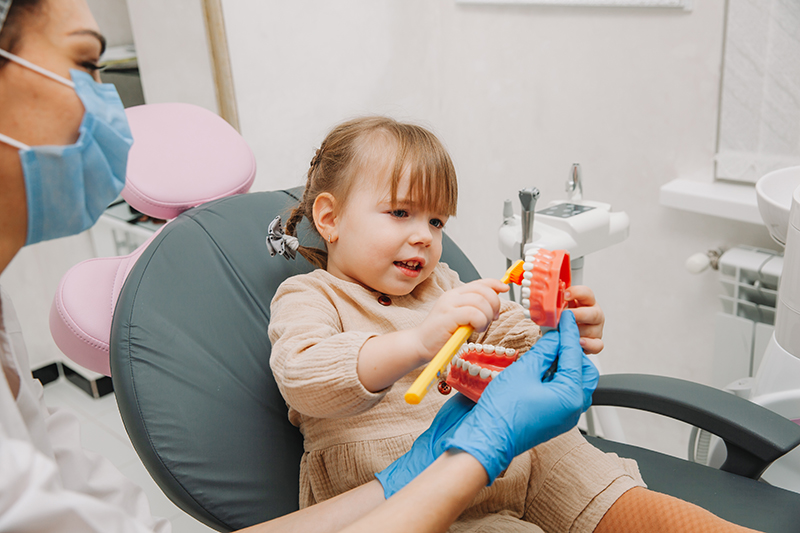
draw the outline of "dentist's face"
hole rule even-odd
[[[3,116],[0,120],[0,131],[30,146],[53,144],[62,145],[74,143],[78,137],[78,129],[83,116],[83,107],[74,90],[12,62],[7,62],[0,70],[0,101],[4,102]],[[97,78],[96,68],[101,54],[105,47],[105,42],[85,0],[43,0],[39,12],[23,17],[19,41],[12,53],[65,78],[70,79],[69,69],[85,70]]]
[[[0,70],[0,101],[3,107],[0,116],[0,132],[30,146],[73,144],[78,138],[78,129],[84,114],[83,105],[74,90],[20,65],[7,60]],[[105,42],[85,0],[41,0],[39,9],[16,19],[18,26],[13,29],[20,36],[11,52],[45,69],[69,79],[69,69],[83,70],[97,77],[96,66],[105,46]],[[17,149],[0,142],[0,272],[4,269],[18,249],[24,245],[27,233],[27,208],[23,173]],[[4,38],[12,33],[4,27]]]

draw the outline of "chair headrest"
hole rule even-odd
[[[136,106],[126,110],[134,141],[129,157],[126,182],[122,195],[131,206],[149,216],[170,220],[186,210],[206,202],[248,191],[255,177],[256,167],[254,155],[240,134],[221,117],[201,107],[182,103],[165,103]]]

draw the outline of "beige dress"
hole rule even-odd
[[[417,326],[444,292],[460,285],[457,274],[442,263],[409,295],[392,297],[389,307],[378,302],[379,293],[337,278],[322,270],[289,278],[279,288],[272,302],[269,335],[273,345],[270,363],[275,379],[289,407],[289,420],[303,432],[305,451],[300,467],[300,507],[323,501],[367,482],[410,448],[413,440],[429,426],[442,404],[449,398],[432,391],[419,405],[408,405],[402,395],[423,369],[416,369],[385,390],[374,394],[364,388],[357,376],[358,353],[368,338]],[[643,484],[635,463],[599,452],[574,430],[519,456],[493,485],[483,490],[451,531],[539,530],[536,524],[548,531],[592,531],[609,506],[627,489]],[[499,317],[486,332],[472,335],[471,341],[525,350],[539,338],[539,328],[524,317],[521,306],[504,300]]]

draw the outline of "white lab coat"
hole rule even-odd
[[[73,414],[63,409],[49,409],[44,402],[42,384],[32,377],[19,323],[10,299],[0,291],[0,404],[0,532],[146,532],[169,533],[172,526],[165,520],[152,517],[144,492],[124,476],[106,459],[81,447],[79,422]],[[6,377],[7,372],[15,372],[21,377],[18,398],[14,398]]]

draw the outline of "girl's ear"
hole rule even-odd
[[[336,201],[334,197],[330,193],[324,192],[317,196],[314,202],[312,211],[313,213],[313,219],[317,230],[324,240],[331,242],[337,238],[336,227],[336,217],[335,213]]]

